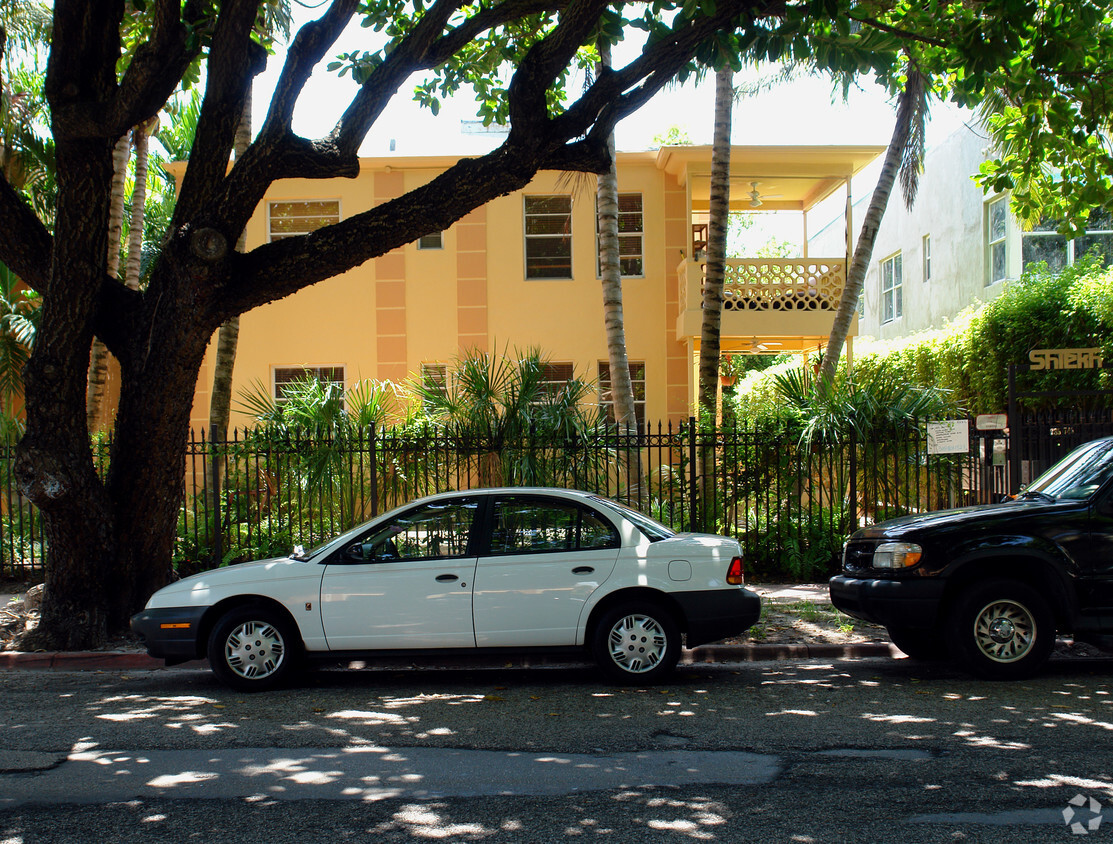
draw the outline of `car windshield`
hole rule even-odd
[[[1108,480],[1113,476],[1113,440],[1106,439],[1090,443],[1075,450],[1029,485],[1024,493],[1033,493],[1058,499],[1084,499],[1090,497]]]
[[[674,536],[675,532],[668,527],[638,511],[607,499],[596,499],[619,511],[622,516],[632,523],[653,543]]]

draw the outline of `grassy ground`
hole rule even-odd
[[[746,634],[738,640],[758,644],[834,643],[841,644],[872,642],[889,642],[884,628],[847,616],[825,602],[802,601],[783,602],[764,600],[762,606],[762,614],[758,622]]]

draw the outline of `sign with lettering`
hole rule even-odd
[[[960,420],[947,420],[927,423],[928,454],[969,453],[969,419]]]
[[[1104,361],[1102,356],[1103,352],[1101,347],[1081,349],[1036,349],[1030,351],[1029,356],[1032,371],[1056,369],[1083,369],[1102,368]]]
[[[976,417],[976,429],[980,431],[997,430],[1004,430],[1007,426],[1007,414],[981,414]]]

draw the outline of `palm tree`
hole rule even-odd
[[[698,411],[711,422],[715,420],[721,349],[720,336],[727,235],[729,227],[730,175],[730,151],[733,100],[733,71],[729,64],[716,72],[715,111],[711,168],[707,254],[703,294],[703,314],[700,345],[699,370]]]
[[[910,60],[905,85],[898,99],[896,120],[892,136],[886,152],[879,178],[867,210],[853,256],[816,383],[817,390],[823,382],[833,380],[862,291],[880,225],[893,185],[899,174],[906,205],[910,208],[914,202],[925,149],[925,126],[928,110],[929,81]]]
[[[616,424],[627,429],[636,425],[635,403],[627,353],[623,311],[623,298],[619,241],[617,175],[615,157],[615,141],[613,131],[608,137],[608,146],[611,162],[608,172],[599,176],[596,195],[601,278],[610,375],[609,382]],[[611,64],[610,44],[602,42],[599,47],[599,69],[609,68]]]
[[[477,451],[476,479],[481,487],[508,484],[561,485],[572,478],[577,467],[573,449],[545,447],[558,441],[564,447],[586,437],[599,419],[584,407],[594,387],[590,382],[574,377],[561,382],[553,381],[548,359],[537,348],[496,356],[473,349],[450,365],[445,384],[423,379],[412,385],[413,393],[420,402],[427,418],[464,444],[471,444]]]

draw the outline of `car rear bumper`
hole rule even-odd
[[[686,646],[690,648],[725,638],[742,634],[760,619],[761,601],[759,594],[745,588],[732,587],[727,589],[677,593],[673,595],[683,610],[686,620]]]
[[[173,608],[145,609],[131,618],[130,627],[140,637],[150,656],[167,660],[168,665],[201,657],[199,647],[199,625],[207,607],[177,607]]]
[[[938,626],[945,583],[940,579],[870,579],[839,575],[830,579],[830,595],[833,606],[847,615],[887,627],[916,628],[934,628]]]

